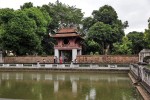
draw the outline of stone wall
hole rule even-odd
[[[133,56],[121,55],[80,55],[82,56],[77,56],[77,62],[80,63],[138,63],[138,59],[139,59],[138,55]]]
[[[22,56],[22,57],[4,57],[3,61],[4,60],[4,63],[37,63],[38,60],[40,63],[44,63],[45,62],[45,63],[54,63],[54,57],[53,56]],[[43,59],[45,59],[43,60]],[[45,61],[44,60],[45,60]]]
[[[77,56],[77,63],[138,63],[138,58],[140,57],[136,56],[132,56],[118,55],[79,55],[81,56]],[[41,63],[43,63],[43,59],[45,59],[45,63],[54,63],[54,56],[23,56],[21,57],[4,57],[3,59],[5,64],[6,63],[37,63],[38,60]]]

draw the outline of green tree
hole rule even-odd
[[[26,2],[28,3],[24,3],[23,6],[20,6],[21,9],[32,8],[33,7],[33,3],[31,2]]]
[[[144,36],[144,40],[146,44],[144,47],[144,48],[149,49],[150,49],[150,17],[148,20],[148,29],[145,29]]]
[[[1,40],[1,35],[5,33],[7,30],[6,28],[8,23],[10,19],[14,17],[14,10],[12,9],[6,8],[4,9],[0,9],[0,38]],[[4,49],[2,47],[2,43],[5,42],[0,40],[0,49]]]
[[[103,23],[112,25],[113,24],[117,21],[118,17],[116,12],[113,7],[112,7],[108,5],[105,5],[101,7],[100,6],[99,10],[95,10],[92,12],[93,18],[94,16],[95,21],[103,22]]]
[[[115,29],[117,32],[119,36],[120,34],[120,37],[117,37],[121,39],[124,35],[124,30],[127,26],[128,28],[128,21],[125,21],[123,24],[121,20],[119,20],[116,12],[114,8],[108,5],[105,5],[101,7],[100,6],[99,10],[94,10],[92,13],[94,22],[98,22],[96,21],[101,22],[103,22],[105,24],[111,25],[111,27]]]
[[[101,54],[107,54],[109,52],[110,54],[113,48],[113,43],[118,42],[120,42],[123,36],[125,35],[124,30],[128,25],[128,23],[126,20],[123,24],[121,20],[119,20],[116,12],[112,7],[108,5],[105,5],[101,7],[100,6],[99,10],[94,10],[92,14],[93,15],[93,19],[92,17],[85,18],[83,21],[83,29],[87,31],[88,35],[87,37],[89,38],[89,37],[93,39],[95,42],[99,43],[100,47],[102,47],[102,51],[103,53]]]
[[[41,9],[44,9],[50,14],[48,15],[52,17],[52,21],[50,25],[49,26],[49,30],[51,33],[55,33],[59,27],[68,26],[74,26],[78,27],[79,25],[80,23],[81,25],[81,21],[83,17],[83,12],[82,14],[81,9],[79,9],[73,6],[65,5],[67,4],[62,4],[62,3],[58,1],[55,3],[50,3],[47,5],[43,5]]]
[[[101,52],[101,49],[98,43],[91,39],[85,39],[85,46],[84,50],[86,50],[86,54],[90,54],[90,52],[96,53],[94,52],[100,52],[101,54],[100,50]]]
[[[49,44],[49,41],[47,41],[49,37],[49,29],[48,31],[49,27],[48,29],[50,22],[51,24],[51,18],[48,13],[44,10],[40,8],[32,7],[33,8],[24,9],[25,13],[27,14],[29,18],[34,20],[36,23],[36,32],[35,32],[38,36],[41,42],[42,50],[43,53],[50,54],[48,50],[49,50],[53,47],[52,46],[47,44]],[[49,40],[51,40],[50,38]],[[48,47],[49,45],[49,49]]]
[[[87,33],[90,27],[95,23],[92,17],[87,17],[82,20],[83,28],[84,32],[85,30],[85,33]]]
[[[41,13],[43,12],[39,9],[34,7],[28,9],[24,9],[24,11],[30,19],[33,19],[36,23],[37,29],[36,30],[36,34],[40,37],[42,38],[47,32],[47,28],[51,20],[51,19],[48,15],[48,13],[47,12],[43,13],[45,12]],[[46,17],[47,15],[48,17]]]
[[[0,9],[0,34],[4,33],[5,29],[5,27],[8,23],[10,19],[14,17],[14,10],[12,9],[6,8],[4,9]]]
[[[97,42],[98,44],[99,42],[99,44],[102,48],[103,53],[101,54],[107,54],[109,49],[112,44],[118,41],[117,34],[118,36],[118,34],[115,29],[113,29],[110,25],[106,24],[105,24],[102,22],[98,22],[96,23],[91,27],[90,28],[88,34],[88,38],[90,38]]]
[[[127,36],[130,42],[131,40],[132,44],[132,54],[137,54],[143,49],[144,49],[145,44],[144,37],[144,33],[140,32],[133,31],[133,32],[128,33]]]
[[[0,9],[0,24],[7,24],[9,20],[13,17],[14,17],[14,10],[13,9],[5,8],[4,9]]]
[[[150,29],[150,17],[148,20],[148,29]]]
[[[2,34],[1,35],[2,47],[6,50],[14,50],[12,51],[19,55],[25,55],[26,53],[33,54],[35,52],[37,52],[41,50],[40,40],[36,34],[35,33],[36,25],[35,21],[31,19],[22,11],[15,11],[14,14],[15,16],[9,20],[7,25],[6,26],[6,31]]]
[[[145,29],[144,36],[144,40],[146,44],[144,47],[144,48],[149,49],[150,49],[150,29]]]
[[[122,38],[122,42],[120,43],[118,42],[113,44],[114,48],[113,54],[119,54],[128,55],[126,54],[130,55],[132,52],[132,48],[131,50],[132,44],[132,42],[127,39],[129,38],[125,36]]]

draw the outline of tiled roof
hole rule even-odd
[[[76,30],[77,29],[71,28],[64,28],[62,29],[61,29],[55,34],[59,33],[57,34],[62,33],[77,33]]]
[[[54,37],[57,38],[62,37],[80,37],[81,38],[80,34],[77,33],[76,29],[72,28],[64,28],[62,29],[61,29],[55,34],[50,37]]]
[[[150,52],[150,49],[144,49],[139,52],[142,53]]]
[[[80,36],[80,35],[75,33],[71,33],[71,34],[66,33],[64,34],[56,34],[51,37],[73,37]]]

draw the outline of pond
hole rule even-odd
[[[137,93],[135,88],[133,87],[131,82],[127,74],[110,74],[104,73],[106,74],[96,73],[59,73],[41,72],[43,73],[37,72],[0,72],[0,100],[10,100],[14,99],[25,100],[142,100],[139,94]]]

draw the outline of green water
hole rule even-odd
[[[133,87],[127,74],[110,74],[90,73],[40,73],[26,72],[22,73],[16,72],[11,73],[9,72],[1,72],[0,75],[0,100],[10,99],[37,100],[141,100],[139,95],[136,91],[134,87]]]

